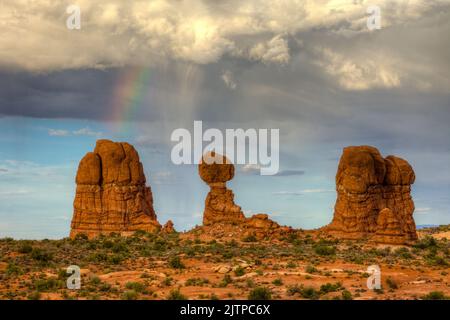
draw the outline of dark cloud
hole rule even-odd
[[[23,116],[41,118],[76,118],[101,119],[111,112],[112,98],[116,70],[103,71],[93,70],[78,70],[76,71],[68,71],[45,74],[36,74],[20,72],[8,72],[4,71],[0,73],[0,113],[4,115]]]

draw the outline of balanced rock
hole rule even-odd
[[[209,185],[210,189],[205,202],[205,209],[203,217],[203,225],[211,225],[218,222],[223,222],[237,224],[245,222],[245,217],[239,206],[234,203],[234,193],[226,187],[226,182],[230,180],[234,177],[234,165],[230,163],[226,157],[211,152],[203,156],[202,160],[199,165],[199,173],[201,178]]]
[[[235,169],[234,165],[224,156],[212,152],[204,155],[199,166],[199,173],[201,178],[211,187],[205,202],[205,208],[203,218],[203,225],[207,227],[209,226],[213,228],[212,233],[218,236],[222,234],[238,234],[244,237],[251,235],[260,239],[284,236],[295,231],[289,227],[282,227],[274,221],[270,220],[267,214],[256,214],[249,218],[246,218],[240,207],[234,203],[234,195],[232,191],[227,188],[226,183],[234,177]]]
[[[336,176],[336,183],[337,197],[333,221],[323,229],[342,238],[357,239],[378,235],[372,240],[385,243],[408,243],[417,239],[415,224],[413,218],[414,205],[411,195],[411,186],[415,179],[414,171],[407,161],[394,156],[383,158],[376,148],[368,146],[353,146],[344,148]]]
[[[70,236],[74,237],[81,232],[91,238],[102,234],[117,233],[128,236],[138,230],[150,232],[158,231],[161,227],[157,220],[153,207],[153,201],[151,189],[145,185],[146,180],[138,154],[132,145],[124,142],[114,142],[107,140],[98,140],[94,152],[88,152],[80,162],[76,178],[76,193],[74,203],[74,211]]]

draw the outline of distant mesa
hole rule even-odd
[[[353,239],[369,238],[377,243],[396,244],[409,244],[417,239],[415,223],[413,219],[414,204],[411,195],[411,187],[415,179],[415,174],[410,164],[405,160],[395,156],[382,157],[380,153],[376,148],[369,146],[351,146],[345,148],[341,157],[336,177],[337,198],[332,223],[321,229],[340,238]]]
[[[107,140],[98,140],[94,152],[88,152],[80,162],[76,178],[76,191],[70,237],[74,238],[78,233],[84,233],[90,238],[103,234],[118,233],[122,235],[129,235],[138,230],[153,232],[161,230],[161,226],[158,222],[153,206],[153,199],[151,189],[147,186],[142,164],[138,154],[133,146],[124,142],[114,142]],[[167,231],[173,229],[173,224],[166,227]]]
[[[227,231],[234,232],[236,228],[240,231],[239,236],[254,236],[257,238],[265,238],[276,237],[294,232],[294,229],[287,227],[282,227],[275,222],[269,219],[267,214],[256,214],[249,218],[246,218],[240,207],[234,203],[234,196],[233,191],[227,188],[226,183],[234,177],[235,171],[234,165],[224,156],[211,152],[204,155],[199,165],[199,176],[209,185],[210,189],[205,202],[205,207],[203,217],[203,226],[211,228],[207,229],[214,235],[219,236],[227,234]]]

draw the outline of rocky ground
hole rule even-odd
[[[211,230],[199,227],[188,233],[156,234],[138,232],[132,237],[110,236],[89,240],[80,235],[75,239],[30,241],[7,239],[0,239],[0,299],[441,299],[450,297],[450,225],[419,231],[420,239],[413,247],[377,245],[364,241],[349,241],[321,238],[315,231],[305,231],[290,235],[285,239],[260,241],[250,236],[239,238],[239,230],[221,230],[223,238],[215,240]],[[70,265],[78,265],[82,271],[81,287],[78,291],[66,289],[66,268]],[[382,288],[376,291],[367,289],[367,267],[375,264],[381,267]]]

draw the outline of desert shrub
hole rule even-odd
[[[122,295],[122,300],[137,300],[139,295],[138,294],[137,292],[133,290],[128,290],[130,291],[125,291]]]
[[[33,284],[36,291],[39,291],[37,292],[52,290],[64,288],[65,284],[64,281],[55,278],[52,278],[48,279],[41,279],[35,280]]]
[[[209,283],[209,280],[205,278],[190,278],[186,280],[185,285],[186,286],[202,286]]]
[[[310,265],[309,265],[305,268],[305,272],[308,273],[312,274],[313,273],[317,273],[318,271],[314,266]]]
[[[389,288],[393,290],[398,289],[398,285],[397,284],[392,278],[388,277],[386,280],[386,284],[387,284]]]
[[[119,254],[114,254],[110,256],[108,256],[108,261],[111,263],[116,265],[121,263],[125,258],[123,255]]]
[[[311,287],[301,287],[300,294],[303,298],[308,299],[318,299],[320,296],[320,292],[318,292],[315,288]]]
[[[30,293],[27,298],[30,300],[40,300],[41,297],[41,293],[37,291],[33,291],[35,292]]]
[[[247,287],[250,288],[256,287],[255,286],[255,282],[251,279],[247,279],[246,284]]]
[[[421,299],[426,300],[450,300],[450,297],[445,295],[443,292],[439,291],[433,291],[423,296],[422,295]]]
[[[127,289],[132,290],[139,293],[143,293],[146,289],[145,285],[143,283],[137,282],[127,282],[125,286]]]
[[[222,280],[220,284],[219,282],[219,287],[225,287],[229,284],[233,282],[233,281],[230,275],[226,274]]]
[[[108,249],[112,248],[114,246],[114,242],[110,240],[105,240],[102,244],[103,248]]]
[[[135,237],[139,238],[145,236],[146,236],[147,232],[143,230],[138,230],[134,232],[133,237]]]
[[[23,273],[23,271],[20,267],[13,263],[8,263],[7,267],[5,271],[6,271],[6,275],[10,276],[13,275],[19,275]]]
[[[170,277],[166,277],[162,282],[163,285],[166,286],[171,286],[172,284],[173,279]]]
[[[409,259],[413,258],[413,257],[410,252],[408,248],[404,247],[397,249],[395,252],[396,255],[404,259]]]
[[[214,293],[213,292],[210,296],[210,300],[220,300],[218,296]]]
[[[296,268],[297,266],[298,265],[293,262],[291,261],[287,263],[286,267],[292,269],[292,268]]]
[[[114,253],[127,253],[128,251],[128,249],[125,243],[121,242],[118,242],[113,244],[112,248],[111,248]]]
[[[425,260],[429,265],[438,266],[446,266],[448,265],[448,261],[445,258],[438,255],[437,256],[435,252],[433,252],[425,256]]]
[[[232,247],[230,248],[235,248],[239,246],[238,242],[234,239],[231,239],[233,240],[227,242],[227,246]]]
[[[108,261],[108,255],[102,252],[97,252],[92,254],[91,254],[88,259],[89,260],[93,262],[104,262]]]
[[[336,252],[336,248],[333,246],[320,244],[315,246],[314,247],[314,252],[319,255],[323,256],[327,256],[334,255]]]
[[[53,254],[45,250],[38,248],[33,248],[31,254],[32,259],[33,259],[40,262],[46,263],[50,262],[53,258]]]
[[[234,272],[236,276],[243,276],[245,273],[245,269],[243,267],[239,266],[240,267],[236,268]]]
[[[320,296],[320,292],[316,290],[312,287],[306,287],[306,288],[302,285],[300,286],[296,284],[295,285],[289,286],[287,291],[288,295],[292,296],[296,294],[300,294],[303,298],[310,299],[318,299]]]
[[[75,236],[74,240],[77,241],[86,241],[88,240],[88,236],[84,233],[79,233]]]
[[[248,300],[270,300],[272,295],[270,289],[266,287],[258,287],[252,290],[251,290],[248,296]]]
[[[229,250],[225,250],[222,254],[222,256],[223,258],[228,260],[233,258],[235,254],[234,253],[233,251]]]
[[[169,265],[171,268],[178,269],[184,269],[185,267],[185,266],[181,260],[178,256],[174,257],[169,260]]]
[[[331,292],[335,292],[341,289],[342,287],[341,283],[339,282],[332,284],[331,283],[327,283],[325,284],[320,287],[320,291],[323,295],[324,294]]]
[[[33,248],[30,243],[24,243],[19,247],[18,252],[23,254],[27,254],[32,252]]]
[[[242,241],[245,242],[257,242],[257,237],[256,239],[255,235],[249,235],[245,237],[244,237]]]
[[[352,300],[353,298],[353,297],[350,291],[346,290],[343,290],[341,294],[343,300]]]
[[[283,282],[281,278],[278,278],[274,280],[273,279],[272,284],[273,284],[277,286],[279,286],[283,285]]]
[[[181,293],[179,289],[172,289],[167,297],[167,300],[187,300],[187,297]]]
[[[427,235],[427,236],[417,242],[412,246],[419,249],[426,249],[436,247],[438,246],[438,244],[435,238],[432,237]]]
[[[295,244],[299,244],[297,243],[298,241],[298,237],[297,233],[291,233],[287,236],[286,240],[287,242]]]
[[[99,287],[99,291],[106,292],[107,292],[111,291],[112,287],[110,284],[106,283],[101,283]]]

